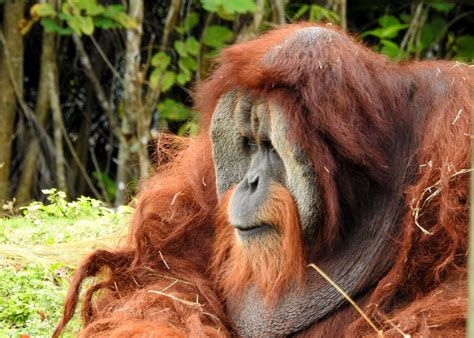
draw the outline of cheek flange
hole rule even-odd
[[[212,118],[210,133],[216,177],[216,183],[218,198],[220,199],[225,192],[242,180],[250,164],[250,160],[243,145],[241,135],[234,120],[237,110],[244,106],[238,102],[245,99],[235,91],[230,91],[222,96],[218,102]]]
[[[284,184],[295,200],[302,231],[303,237],[307,243],[311,243],[314,238],[317,228],[321,221],[322,217],[321,207],[322,203],[318,181],[308,157],[296,144],[292,144],[288,136],[289,130],[289,124],[283,111],[276,105],[270,105],[269,113],[270,117],[271,139],[272,144],[282,160],[285,170],[285,182]]]

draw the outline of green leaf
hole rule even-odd
[[[219,54],[219,50],[217,49],[213,49],[208,52],[203,54],[203,59],[208,60],[215,59]]]
[[[174,84],[176,80],[176,73],[171,71],[166,71],[163,76],[161,82],[161,90],[164,92],[168,91]]]
[[[105,9],[103,6],[99,5],[94,1],[87,5],[87,6],[85,9],[86,13],[91,16],[95,16],[99,15],[105,11]]]
[[[106,29],[112,29],[119,28],[123,27],[120,24],[113,20],[109,18],[100,16],[96,16],[98,17],[94,17],[94,25],[99,28]]]
[[[188,54],[187,50],[186,45],[183,41],[177,40],[174,43],[174,48],[179,55],[183,57],[187,56]]]
[[[383,47],[381,48],[380,52],[388,56],[392,59],[396,59],[398,56],[400,51],[399,46],[395,43],[389,40],[382,39],[380,42]]]
[[[87,16],[77,16],[81,30],[84,34],[89,36],[93,34],[94,30],[94,23],[92,18]]]
[[[364,32],[361,36],[364,37],[368,35],[371,35],[381,39],[390,39],[394,38],[398,36],[399,31],[403,30],[409,27],[409,25],[407,24],[396,24],[398,25],[394,25],[386,27],[379,28],[369,31]]]
[[[154,89],[158,88],[163,71],[157,68],[154,68],[150,75],[149,81],[150,87]]]
[[[174,121],[178,122],[185,121],[192,117],[192,112],[189,110],[182,104],[171,99],[167,98],[162,102],[157,105],[158,110],[160,115],[160,119],[163,119],[169,121]]]
[[[187,136],[185,135],[191,136],[195,136],[198,134],[199,128],[197,123],[193,121],[189,121],[182,125],[178,131],[178,136]]]
[[[41,4],[35,4],[31,7],[30,12],[30,14],[33,19],[34,20],[38,20],[39,18],[51,16],[52,17],[56,16],[56,11],[52,5],[48,3],[43,3]]]
[[[161,51],[155,54],[154,54],[151,60],[151,64],[155,67],[163,71],[168,67],[171,61],[171,57],[166,54],[165,52]]]
[[[199,15],[195,12],[191,12],[185,19],[181,26],[176,26],[174,29],[181,35],[191,31],[199,22]]]
[[[396,17],[388,15],[383,15],[385,16],[380,17],[377,21],[381,27],[387,27],[397,25],[401,24],[400,23],[400,22]]]
[[[188,72],[183,72],[178,74],[176,78],[176,81],[181,85],[185,85],[187,83],[191,80],[191,74],[188,70]]]
[[[311,5],[310,7],[309,20],[312,21],[320,21],[323,19],[325,19],[331,22],[336,23],[340,21],[340,18],[338,14],[333,11],[329,10],[324,7],[317,5]]]
[[[191,55],[196,56],[199,54],[199,43],[194,37],[190,37],[185,41],[186,47],[186,49]]]
[[[94,16],[101,14],[105,9],[104,7],[98,4],[96,0],[70,0],[69,3],[74,7],[82,11],[85,11],[87,15]]]
[[[298,11],[294,14],[293,19],[293,20],[297,20],[305,14],[309,9],[309,5],[306,4],[299,7]]]
[[[224,20],[229,21],[234,21],[235,19],[235,13],[230,13],[224,10],[223,6],[220,6],[217,12],[216,12],[219,17]]]
[[[125,11],[125,7],[122,5],[110,5],[106,7],[102,15],[106,17],[113,18],[113,16],[114,16],[119,13],[123,13],[126,14]]]
[[[199,15],[195,12],[191,12],[185,19],[183,24],[186,31],[189,31],[195,27],[199,22]]]
[[[59,25],[58,24],[54,19],[50,18],[42,18],[40,22],[46,32],[51,33],[56,33],[60,35],[71,35],[73,32],[71,28],[67,27],[64,28]]]
[[[447,14],[448,13],[455,7],[455,5],[454,3],[442,2],[434,2],[430,4],[432,8],[441,13]]]
[[[471,60],[474,59],[474,36],[472,35],[464,35],[457,37],[455,41],[457,46],[458,51],[456,55],[457,57],[464,58]]]
[[[104,11],[101,15],[107,18],[109,18],[117,22],[123,27],[129,29],[133,29],[137,27],[137,23],[130,17],[125,13],[125,8],[121,5],[110,5],[106,7]]]
[[[178,62],[178,66],[185,72],[189,72],[189,70],[194,71],[198,70],[197,69],[197,64],[195,60],[191,57],[184,57],[186,58],[181,58]]]
[[[69,2],[63,2],[61,6],[61,10],[60,12],[70,16],[75,16],[80,15],[80,9],[79,9],[74,6]]]
[[[226,43],[231,41],[233,37],[233,32],[224,26],[213,25],[208,27],[203,33],[202,41],[206,45],[210,47],[218,48],[222,48]]]
[[[437,16],[423,26],[420,40],[422,49],[425,49],[429,47],[440,38],[440,34],[442,33],[445,26],[446,22],[442,17]]]
[[[238,13],[242,14],[247,12],[254,13],[256,9],[255,1],[251,0],[226,0],[221,2],[225,11],[226,12],[230,14]]]
[[[137,24],[135,20],[134,20],[126,14],[124,13],[118,13],[112,18],[116,21],[121,24],[124,28],[129,29],[133,29],[137,27]]]
[[[76,16],[64,16],[67,17],[66,22],[71,29],[78,35],[81,36],[82,34],[81,23],[78,17]]]
[[[222,5],[223,0],[201,0],[201,4],[204,9],[210,12],[217,12],[218,8]]]

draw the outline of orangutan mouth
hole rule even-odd
[[[236,229],[239,236],[243,239],[248,239],[265,234],[273,229],[273,227],[269,224],[263,223],[265,224],[256,224],[249,226],[234,226]]]

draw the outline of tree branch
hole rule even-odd
[[[80,58],[81,63],[84,68],[86,76],[88,77],[94,88],[98,102],[107,115],[113,133],[119,140],[123,140],[124,137],[119,126],[119,122],[115,116],[113,110],[113,108],[106,95],[104,90],[93,69],[88,55],[80,38],[75,34],[73,34],[72,37]]]

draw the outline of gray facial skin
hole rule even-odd
[[[268,141],[264,141],[257,144],[255,140],[246,139],[249,154],[253,157],[250,167],[243,180],[237,186],[232,197],[230,207],[230,223],[238,230],[240,237],[251,239],[252,236],[265,231],[271,230],[271,225],[261,223],[256,216],[266,200],[272,183],[280,181],[284,173],[284,167],[281,159]]]
[[[237,230],[236,235],[247,241],[257,240],[272,231],[272,225],[263,223],[255,216],[266,197],[270,184],[274,182],[281,184],[290,192],[296,204],[304,242],[307,248],[312,248],[315,230],[322,226],[322,204],[317,179],[309,158],[298,145],[291,142],[288,136],[288,121],[279,107],[269,104],[261,98],[252,99],[243,93],[231,91],[221,97],[214,112],[211,127],[211,133],[217,190],[219,199],[229,188],[237,186],[230,203],[230,222]],[[308,327],[340,308],[345,302],[344,297],[313,270],[308,270],[304,286],[298,290],[291,288],[282,296],[276,307],[268,308],[258,291],[253,286],[245,290],[243,304],[227,298],[227,311],[234,322],[239,336],[282,336],[292,334]],[[383,210],[387,213],[367,213],[361,223],[376,224],[369,233],[366,229],[353,228],[335,252],[316,263],[343,289],[351,296],[355,297],[366,291],[374,280],[378,280],[392,262],[394,245],[390,240],[394,221],[393,216],[400,207],[398,200],[391,201],[389,193],[381,192],[374,200],[373,210]]]
[[[213,116],[211,132],[218,193],[219,197],[231,187],[237,185],[231,200],[230,212],[231,222],[242,233],[246,230],[252,230],[261,225],[255,216],[267,197],[268,190],[271,183],[278,183],[286,187],[296,202],[304,239],[309,242],[315,231],[319,217],[319,209],[320,200],[315,176],[312,168],[301,150],[295,145],[290,144],[288,138],[288,125],[278,107],[270,107],[267,103],[251,99],[243,94],[232,91],[223,96],[219,102]]]

